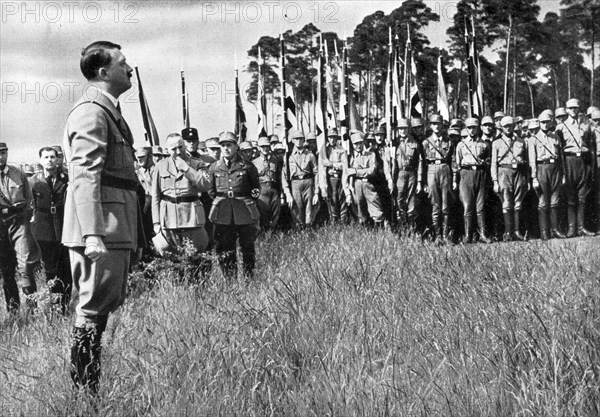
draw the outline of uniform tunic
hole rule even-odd
[[[284,174],[285,181],[293,198],[295,205],[291,210],[295,215],[296,221],[301,225],[309,225],[312,223],[313,215],[312,199],[318,187],[318,183],[317,179],[318,173],[318,167],[316,157],[307,149],[299,150],[295,148],[289,156],[288,165],[288,169]],[[289,178],[287,172],[289,170]]]
[[[405,139],[401,139],[398,145],[394,150],[394,155],[390,169],[387,173],[386,177],[389,183],[395,184],[397,191],[397,205],[402,215],[407,214],[410,221],[416,219],[416,207],[415,203],[417,183],[422,181],[424,169],[424,153],[422,144],[411,137]]]
[[[346,193],[349,187],[347,175],[348,161],[348,157],[346,151],[339,145],[335,147],[327,145],[321,161],[321,167],[323,175],[321,175],[321,182],[325,189],[321,192],[326,197],[330,218],[334,222],[339,221],[346,222],[348,219],[348,209],[346,201]]]
[[[350,163],[350,167],[356,171],[354,183],[355,197],[356,203],[358,210],[358,216],[361,223],[365,223],[370,216],[376,223],[382,222],[384,218],[381,202],[375,186],[373,182],[377,174],[376,155],[371,151],[365,150],[361,153],[358,153],[353,156]]]
[[[467,137],[457,144],[455,153],[453,169],[456,180],[460,177],[459,193],[461,201],[463,205],[465,218],[471,217],[475,214],[480,215],[484,215],[485,202],[487,190],[486,186],[487,180],[487,171],[486,160],[489,159],[491,151],[489,143],[480,139],[474,141],[471,137]]]
[[[555,133],[549,131],[545,132],[541,129],[536,133],[531,135],[528,139],[528,151],[529,163],[532,178],[538,180],[540,187],[538,206],[538,210],[545,210],[551,207],[558,207],[562,180],[562,157],[559,139]]]
[[[492,181],[498,182],[502,201],[503,212],[507,213],[513,210],[518,211],[520,210],[528,188],[528,168],[527,149],[525,141],[515,134],[509,137],[504,134],[493,142],[492,146],[491,169]]]
[[[452,177],[452,172],[451,167],[454,148],[452,142],[446,138],[433,133],[424,140],[423,144],[427,168],[427,173],[426,178],[429,196],[432,206],[432,219],[438,218],[440,214],[449,215],[449,210],[451,197]]]
[[[257,201],[260,214],[260,221],[262,229],[276,229],[281,211],[281,195],[282,183],[283,163],[274,155],[270,153],[266,156],[260,155],[251,162],[256,166],[258,172],[260,185],[260,196]]]

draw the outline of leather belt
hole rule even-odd
[[[480,171],[485,169],[485,166],[483,165],[462,165],[461,168],[463,170],[469,170],[476,171]]]
[[[251,197],[250,193],[237,193],[231,190],[225,193],[221,192],[217,192],[216,195],[217,197],[236,198]]]
[[[430,159],[432,160],[427,160],[428,165],[447,165],[447,161],[443,159]]]
[[[55,214],[57,213],[57,209],[60,208],[65,207],[63,206],[53,206],[49,208],[46,208],[36,207],[36,210],[44,213],[51,214]]]
[[[275,181],[263,181],[261,182],[260,183],[261,187],[264,186],[264,187],[273,188],[279,188],[279,184]]]
[[[128,179],[117,177],[110,175],[106,174],[102,174],[101,179],[101,185],[116,188],[123,189],[131,191],[137,191],[139,183],[138,180]]]
[[[12,205],[14,206],[0,206],[0,215],[5,216],[11,216],[15,214],[23,214],[25,211],[25,204],[18,206]]]
[[[308,179],[312,179],[315,177],[311,174],[308,174],[304,175],[300,175],[292,176],[291,179],[294,180],[301,180]]]
[[[584,151],[586,152],[564,152],[565,157],[566,156],[577,157],[581,157],[589,153],[589,151]]]
[[[499,164],[498,166],[502,168],[516,169],[523,166],[517,163],[512,163],[514,164]]]
[[[191,196],[173,197],[163,194],[161,194],[161,200],[164,200],[175,204],[189,202],[194,202],[200,200],[200,197],[196,195],[197,196]]]
[[[537,164],[553,164],[557,162],[557,159],[555,158],[548,158],[550,159],[538,160],[537,159]]]

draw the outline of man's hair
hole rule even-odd
[[[111,56],[108,50],[113,49],[121,50],[121,46],[107,41],[96,41],[82,50],[80,62],[80,68],[82,73],[87,80],[90,80],[94,78],[98,75],[99,69],[110,64],[112,60]]]
[[[42,147],[39,151],[39,157],[41,157],[43,152],[54,152],[54,153],[57,158],[58,154],[55,148],[50,147],[46,146],[44,147]]]

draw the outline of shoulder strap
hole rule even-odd
[[[110,110],[104,105],[101,103],[95,100],[86,100],[88,101],[83,101],[78,104],[70,111],[69,115],[77,108],[82,105],[85,104],[92,103],[97,105],[102,108],[116,126],[119,131],[124,138],[129,138],[129,134],[123,130],[121,126]]]
[[[535,140],[541,144],[553,157],[557,157],[556,156],[555,152],[551,151],[537,136],[538,135],[534,135]]]
[[[468,145],[464,142],[463,141],[463,145],[467,150],[473,157],[477,163],[481,165],[482,163],[482,162],[472,151]],[[478,143],[474,141],[473,141],[474,144]]]

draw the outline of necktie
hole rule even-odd
[[[122,114],[120,103],[121,102],[117,102],[117,106],[116,107],[120,115],[121,114]]]

